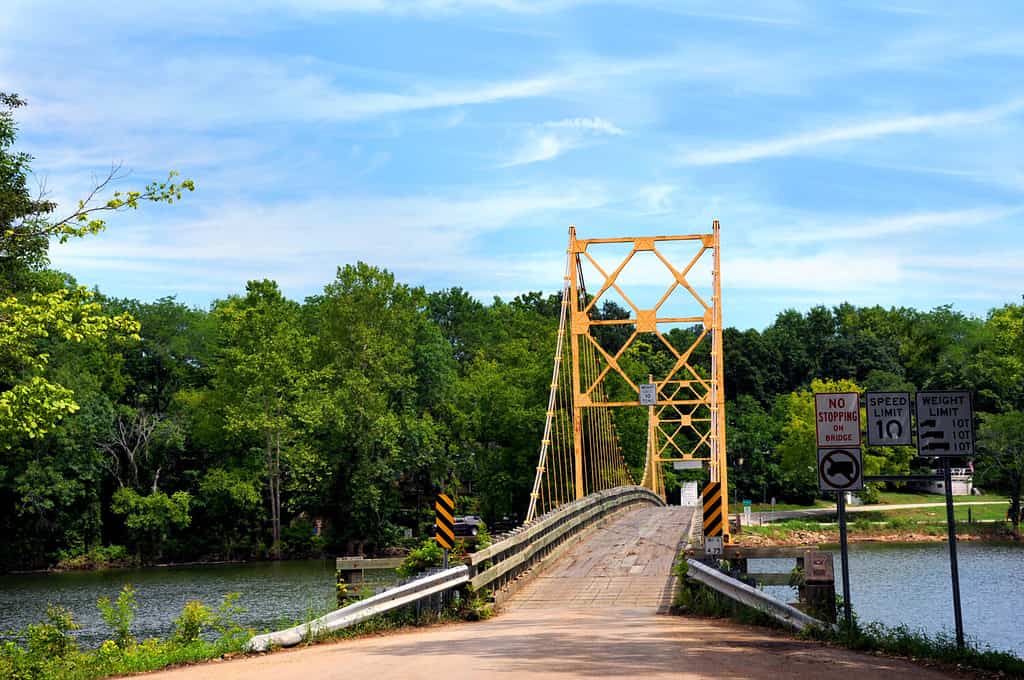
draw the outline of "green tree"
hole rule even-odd
[[[310,323],[317,338],[316,367],[331,376],[328,402],[334,408],[322,444],[329,454],[330,476],[321,508],[332,515],[342,535],[354,543],[348,548],[360,551],[362,541],[383,542],[396,535],[399,514],[407,514],[406,522],[418,523],[424,517],[436,489],[454,475],[454,459],[463,454],[451,439],[450,424],[455,417],[452,402],[457,372],[453,354],[459,350],[452,334],[447,340],[429,314],[429,302],[423,289],[397,283],[392,273],[361,263],[339,268],[335,280],[307,303]]]
[[[1014,536],[1020,538],[1021,498],[1024,493],[1024,412],[1018,411],[996,414],[982,413],[978,437],[979,454],[976,471],[979,483],[992,484],[1005,491],[1010,499],[1009,515],[1012,519]]]
[[[317,406],[308,393],[315,385],[318,375],[309,371],[310,345],[300,325],[299,306],[282,295],[275,282],[266,280],[248,282],[245,297],[233,296],[216,304],[213,311],[219,330],[213,385],[218,392],[223,409],[224,427],[241,445],[260,447],[265,466],[274,557],[281,558],[283,453],[300,435],[302,428],[315,425]]]
[[[782,495],[783,475],[777,459],[773,454],[780,435],[780,424],[771,413],[765,411],[753,396],[742,394],[726,407],[728,434],[727,441],[730,483],[742,498],[759,498],[765,503],[770,496]]]
[[[146,495],[141,495],[132,488],[120,488],[113,494],[111,508],[112,512],[124,517],[125,524],[135,541],[139,554],[155,558],[159,557],[173,529],[187,527],[191,522],[190,506],[192,496],[186,491],[177,491],[170,495],[160,491],[153,491]]]
[[[94,234],[106,228],[102,214],[138,208],[141,202],[173,202],[195,187],[189,179],[174,183],[174,175],[166,182],[154,182],[141,191],[114,191],[106,200],[102,196],[119,176],[117,167],[64,217],[53,217],[58,205],[44,198],[33,198],[28,191],[31,155],[11,150],[17,131],[12,112],[26,103],[15,95],[0,93],[0,276],[0,439],[8,450],[16,441],[42,437],[62,418],[79,410],[71,391],[44,374],[50,356],[39,348],[52,336],[74,343],[107,336],[133,337],[139,325],[127,315],[106,316],[92,293],[82,287],[45,288],[39,285],[47,279],[38,275],[48,263],[47,252],[51,239],[63,243],[70,238]]]
[[[217,527],[217,532],[212,532],[210,544],[229,559],[235,555],[235,551],[246,546],[253,518],[258,516],[261,506],[260,485],[245,468],[226,469],[222,468],[212,468],[205,472],[200,482],[197,495],[192,504],[197,525]]]

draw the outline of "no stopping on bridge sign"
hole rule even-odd
[[[817,453],[819,485],[820,490],[844,492],[849,491],[858,491],[863,489],[863,474],[862,453],[859,448],[819,448]]]
[[[818,393],[814,394],[815,406],[816,437],[818,447],[859,447],[861,442],[859,402],[859,393]]]

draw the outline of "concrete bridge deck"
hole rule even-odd
[[[641,678],[645,680],[710,678],[784,680],[827,678],[831,680],[933,680],[954,677],[902,661],[851,652],[791,638],[779,632],[708,619],[656,615],[656,610],[670,603],[671,567],[678,545],[689,531],[691,508],[644,508],[612,517],[523,587],[497,617],[483,622],[444,625],[318,645],[224,662],[217,662],[146,675],[147,680],[277,680],[290,678],[336,680],[356,678],[423,680],[478,678]]]

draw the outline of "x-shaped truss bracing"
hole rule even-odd
[[[672,365],[661,375],[647,377],[655,386],[656,406],[648,406],[648,440],[642,484],[664,496],[662,465],[669,462],[699,460],[708,462],[712,481],[727,483],[725,448],[719,222],[715,220],[710,233],[669,236],[577,239],[574,226],[570,230],[562,315],[550,405],[558,405],[566,377],[571,383],[562,409],[550,407],[544,441],[552,447],[552,433],[564,432],[563,439],[572,439],[573,464],[563,465],[561,487],[571,488],[575,498],[580,498],[593,483],[584,478],[588,466],[587,427],[595,421],[610,422],[608,408],[641,406],[639,376],[631,375],[623,364],[638,339],[657,343],[668,351]],[[668,285],[665,291],[650,308],[639,305],[621,276],[639,253],[652,253]],[[700,260],[712,256],[710,301],[700,294],[690,280]],[[628,316],[620,319],[599,318],[597,306],[613,291],[628,308]],[[594,330],[609,326],[625,327],[628,337],[618,349],[604,347]],[[541,457],[528,520],[535,514],[535,499],[544,496],[540,481],[549,465],[557,466],[542,442]],[[694,241],[695,253],[684,263],[673,263],[665,243]],[[610,243],[629,250],[614,267],[602,266],[597,252]],[[677,347],[664,326],[697,328],[684,347]],[[678,290],[686,291],[686,309],[662,311]],[[600,286],[589,296],[583,276],[584,266],[596,273]],[[619,447],[612,428],[613,447]],[[709,342],[710,352],[702,353]]]

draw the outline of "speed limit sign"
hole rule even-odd
[[[908,392],[866,392],[865,397],[865,408],[867,424],[867,439],[870,446],[912,446],[911,421],[911,413],[913,406]]]

